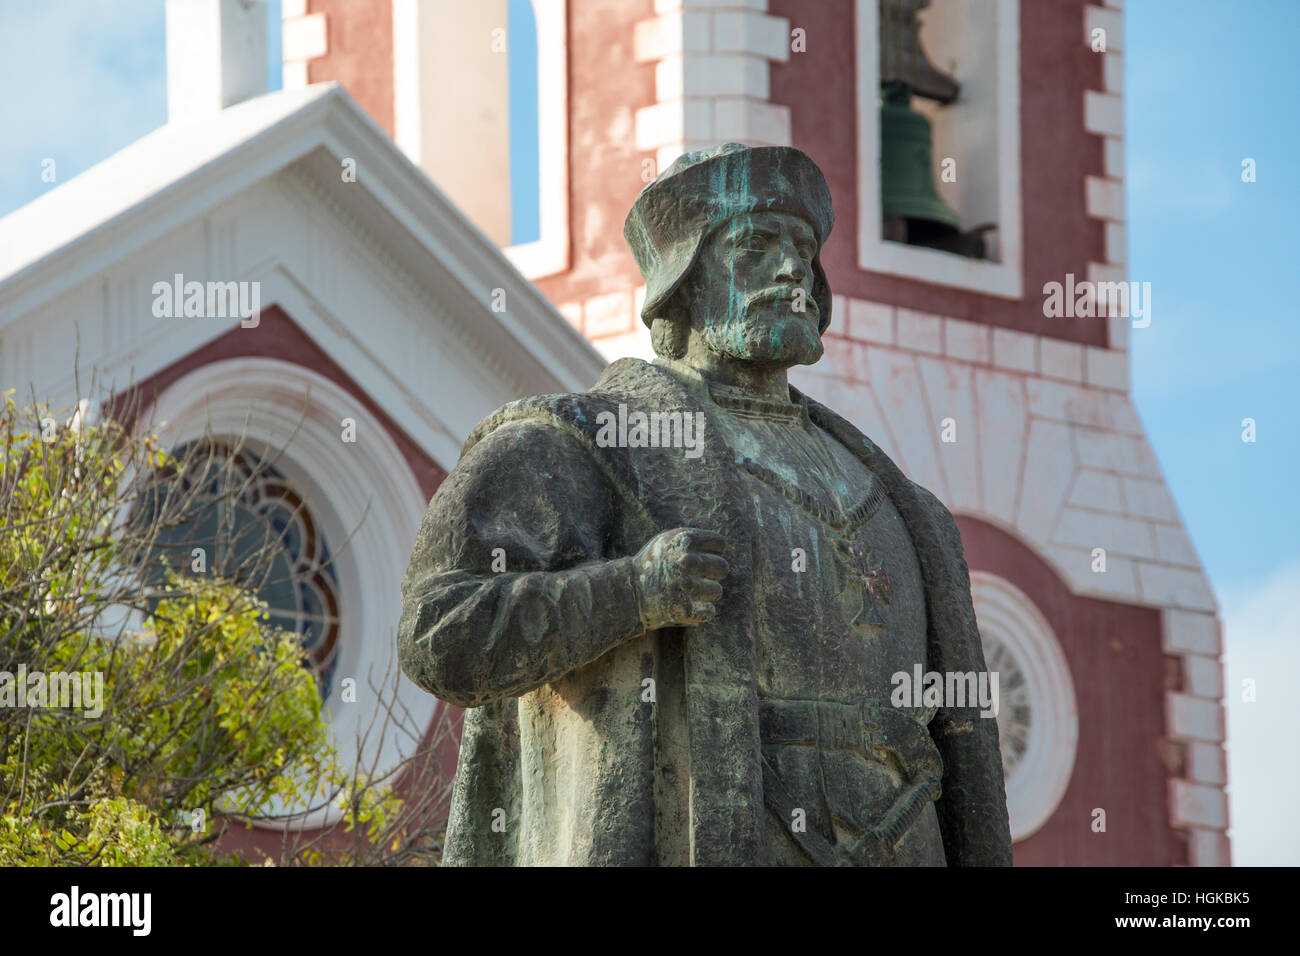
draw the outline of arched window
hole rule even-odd
[[[223,437],[255,467],[266,449],[275,450],[268,461],[281,485],[306,505],[302,509],[282,506],[310,521],[288,534],[285,563],[322,571],[313,588],[283,594],[281,609],[308,641],[328,691],[322,714],[330,726],[336,753],[345,768],[359,761],[379,776],[420,750],[420,736],[436,712],[438,700],[398,675],[395,638],[401,609],[396,593],[428,500],[403,454],[382,423],[347,391],[326,377],[296,364],[263,356],[240,356],[203,364],[167,386],[142,416],[167,448],[178,449],[219,436],[242,436],[238,443]],[[299,825],[318,826],[337,819],[337,808],[323,807],[309,812]],[[341,444],[340,421],[345,415],[355,421],[357,444]],[[173,564],[186,569],[191,560],[188,551],[175,555]],[[387,712],[396,723],[386,732],[375,731]],[[229,481],[240,481],[247,468],[227,471]],[[262,496],[272,516],[285,512]],[[319,633],[309,626],[318,615],[325,626]],[[274,533],[277,521],[258,520]],[[325,613],[311,610],[317,596]]]
[[[1031,599],[1008,581],[986,572],[971,572],[971,590],[988,672],[998,675],[997,718],[1012,840],[1024,840],[1046,824],[1061,802],[1074,770],[1078,736],[1078,711],[1069,667],[1053,630]]]
[[[567,53],[566,3],[562,0],[477,0],[473,3],[442,3],[431,0],[394,0],[394,109],[396,142],[464,214],[500,247],[522,273],[533,279],[568,268]]]
[[[330,695],[338,662],[340,620],[337,576],[329,546],[307,506],[278,469],[247,451],[206,439],[182,444],[171,453],[178,465],[164,470],[154,491],[138,505],[136,519],[155,524],[170,500],[193,497],[184,509],[186,521],[159,528],[149,574],[160,581],[168,566],[232,581],[256,593],[268,606],[269,624],[299,636],[324,701]]]

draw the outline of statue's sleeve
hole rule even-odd
[[[619,501],[588,452],[578,441],[548,422],[533,420],[502,425],[472,446],[433,496],[418,534],[402,587],[402,614],[398,632],[399,659],[404,672],[420,687],[453,704],[470,707],[524,694],[598,658],[614,646],[644,632],[634,581],[632,558],[608,553]]]

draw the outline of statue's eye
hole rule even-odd
[[[764,251],[767,247],[767,238],[760,234],[751,234],[741,239],[738,243],[738,248],[747,251]]]
[[[800,243],[797,248],[802,258],[806,261],[811,261],[814,255],[814,251],[811,245],[804,243]]]

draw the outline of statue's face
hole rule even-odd
[[[785,367],[816,362],[824,352],[819,331],[819,309],[813,297],[813,258],[818,248],[811,225],[795,215],[776,212],[758,212],[737,216],[715,229],[701,250],[690,279],[689,299],[692,326],[711,351],[736,359]]]

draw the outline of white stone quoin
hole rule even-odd
[[[181,122],[214,112],[267,92],[267,12],[265,4],[254,0],[166,0],[166,47],[168,122]]]

